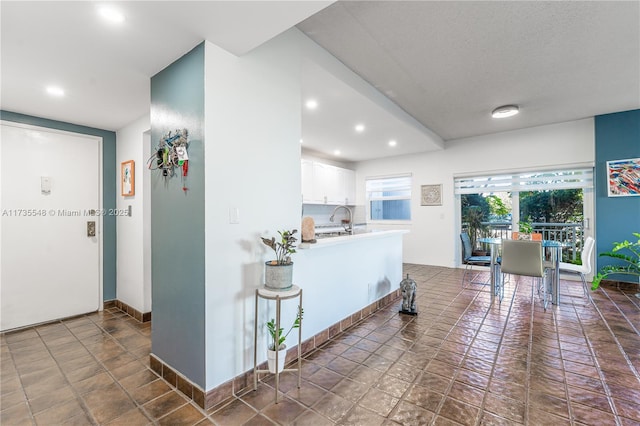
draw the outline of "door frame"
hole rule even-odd
[[[98,136],[75,132],[66,131],[57,129],[39,126],[4,120],[0,120],[0,125],[58,134],[65,135],[81,136],[85,138],[95,140],[98,144],[98,156],[97,160],[98,174],[98,210],[103,211],[103,186],[103,138]],[[104,307],[103,270],[104,241],[103,226],[104,221],[101,216],[96,216],[98,224],[97,229],[99,238],[98,251],[98,282],[99,284],[98,311],[102,311]],[[0,211],[2,208],[0,196]],[[0,265],[2,256],[0,251]]]

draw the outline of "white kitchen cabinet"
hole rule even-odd
[[[325,204],[329,204],[329,192],[332,179],[331,175],[332,173],[331,166],[323,163],[313,162],[313,197],[312,202],[316,203]]]
[[[309,160],[302,160],[302,182],[303,202],[310,204],[327,204],[332,205],[355,204],[355,172],[347,169]]]
[[[343,174],[341,186],[345,189],[345,200],[344,204],[349,205],[355,205],[356,199],[356,180],[355,171],[348,169],[341,169]]]
[[[302,197],[303,203],[314,203],[314,183],[313,162],[310,160],[304,160],[304,158],[301,162],[301,177]]]

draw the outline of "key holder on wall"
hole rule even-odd
[[[186,186],[186,179],[188,172],[188,131],[186,128],[167,132],[160,140],[158,146],[153,154],[149,159],[147,163],[150,170],[161,170],[163,177],[170,178],[180,173],[183,185],[182,188],[185,193],[188,189]]]

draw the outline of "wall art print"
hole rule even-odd
[[[640,196],[640,158],[607,161],[607,171],[608,193],[608,197],[631,196]]]
[[[121,196],[131,196],[135,195],[135,177],[134,160],[130,160],[121,163]]]
[[[421,206],[438,206],[442,205],[442,184],[434,184],[430,185],[421,185]]]

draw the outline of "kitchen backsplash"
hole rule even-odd
[[[343,219],[348,219],[348,213],[343,209],[338,210],[335,215],[334,222],[331,222],[329,219],[336,206],[334,205],[306,204],[302,204],[302,217],[307,216],[313,217],[316,227],[339,225]],[[355,224],[362,224],[366,223],[366,215],[364,206],[349,206],[353,213],[353,220]]]

